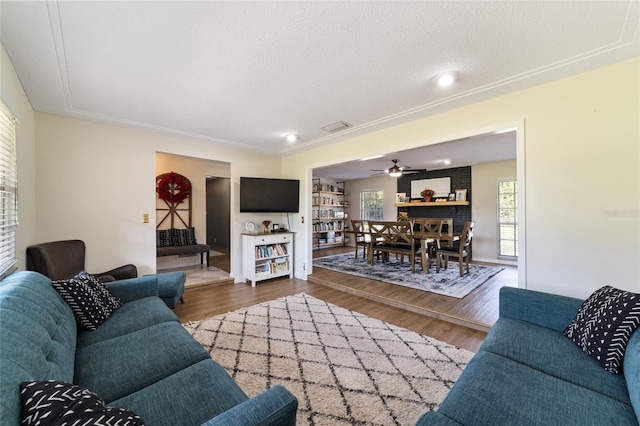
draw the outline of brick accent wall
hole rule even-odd
[[[451,193],[458,189],[467,189],[467,201],[471,201],[472,192],[471,183],[471,166],[433,171],[428,171],[423,173],[407,174],[402,176],[397,179],[397,192],[402,193],[406,193],[408,197],[411,192],[411,181],[417,180],[446,177],[451,177]],[[472,216],[471,205],[467,206],[440,206],[398,207],[399,212],[408,212],[409,218],[453,218],[454,222],[454,233],[461,233],[465,221],[472,221]]]

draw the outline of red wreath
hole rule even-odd
[[[189,197],[191,189],[191,185],[188,179],[181,175],[173,172],[165,174],[160,178],[157,181],[156,191],[160,199],[172,204],[179,204],[186,200]]]

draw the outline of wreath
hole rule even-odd
[[[163,174],[157,181],[156,191],[160,199],[172,204],[179,204],[186,200],[189,197],[191,189],[191,185],[188,179],[181,175],[174,172]]]

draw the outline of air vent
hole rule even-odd
[[[322,131],[323,130],[327,132],[332,132],[330,133],[341,131],[351,127],[353,125],[344,121],[338,121],[338,122],[322,127]]]

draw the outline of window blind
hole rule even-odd
[[[15,119],[7,106],[1,101],[0,116],[0,278],[16,269],[16,232],[18,224],[17,185],[17,171],[15,125]]]

